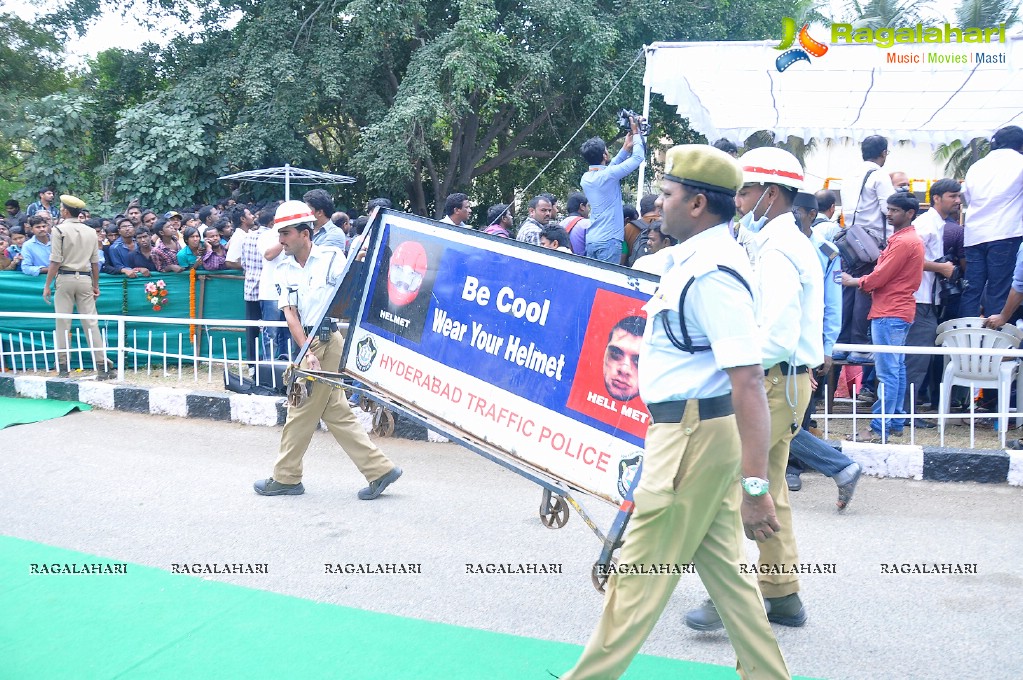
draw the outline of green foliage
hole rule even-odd
[[[114,147],[108,172],[114,180],[116,196],[125,197],[139,197],[143,204],[160,208],[184,206],[216,196],[217,177],[225,172],[226,165],[216,152],[213,115],[198,112],[189,102],[179,103],[169,99],[157,99],[126,110],[117,124],[117,143]]]
[[[91,151],[95,101],[75,91],[70,91],[66,93],[51,95],[30,103],[24,112],[27,124],[26,137],[32,141],[33,149],[26,157],[19,179],[32,188],[18,197],[33,200],[34,190],[40,186],[51,185],[59,191],[69,191],[84,198],[95,194],[98,187],[93,170],[82,162],[83,157],[87,157]]]
[[[972,139],[969,144],[964,145],[959,141],[955,141],[950,144],[939,146],[935,151],[933,157],[935,161],[944,163],[945,176],[962,180],[971,166],[990,152],[990,140],[982,138]]]
[[[1005,23],[1007,29],[1020,23],[1020,8],[1019,3],[1012,0],[962,0],[955,10],[957,24],[964,27],[990,27]]]

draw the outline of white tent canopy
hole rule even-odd
[[[965,143],[976,137],[988,138],[993,131],[1010,124],[1023,125],[1023,36],[1008,37],[1005,43],[899,45],[885,50],[872,45],[832,44],[825,55],[794,64],[781,73],[775,66],[777,41],[745,42],[655,43],[647,47],[644,83],[648,94],[657,92],[710,141],[723,137],[739,143],[758,130],[772,130],[779,141],[793,135],[805,140],[850,138],[856,142],[876,133],[893,140],[934,146],[959,140]],[[974,63],[928,63],[928,55],[963,55]],[[918,54],[922,64],[888,64],[888,54]],[[976,63],[977,52],[992,55],[1005,63]]]

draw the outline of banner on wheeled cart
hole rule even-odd
[[[414,411],[448,424],[579,489],[614,503],[620,502],[640,461],[649,415],[638,395],[638,356],[646,319],[643,307],[657,285],[650,277],[573,255],[546,250],[386,210],[379,217],[367,255],[368,280],[359,314],[352,321],[344,369]]]

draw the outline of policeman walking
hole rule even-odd
[[[99,270],[98,244],[95,231],[80,221],[79,217],[86,204],[80,199],[71,195],[62,195],[60,210],[62,220],[52,228],[50,262],[43,291],[44,302],[51,305],[51,286],[56,282],[53,303],[57,314],[72,314],[76,306],[80,315],[96,315],[96,299],[100,293],[98,278]],[[107,369],[97,319],[82,319],[81,324],[92,352],[98,380],[104,380],[113,376]],[[71,318],[57,318],[56,323],[56,339],[58,377],[69,377],[69,363],[66,353],[68,336],[71,326]]]
[[[680,577],[663,566],[693,564],[717,605],[746,678],[790,678],[787,666],[771,630],[755,579],[739,569],[746,561],[743,534],[758,541],[769,540],[779,528],[767,481],[770,422],[762,366],[761,343],[749,281],[753,277],[747,255],[731,237],[728,224],[735,211],[734,195],[742,183],[742,171],[732,156],[707,145],[684,145],[668,150],[662,187],[663,232],[681,241],[667,250],[669,260],[658,291],[645,308],[648,315],[639,364],[640,391],[654,422],[647,432],[642,475],[634,494],[635,509],[619,559],[623,568],[609,578],[602,617],[575,667],[562,676],[562,680],[609,679],[622,675],[656,623]]]
[[[312,244],[314,216],[310,208],[302,201],[285,201],[276,211],[274,225],[286,256],[275,271],[280,305],[295,343],[303,347],[309,336],[315,336],[301,366],[310,371],[338,371],[344,342],[335,322],[325,318],[319,327],[310,327],[330,302],[333,294],[332,282],[341,274],[345,261],[345,253],[337,248]],[[357,493],[359,499],[373,500],[403,474],[401,468],[395,466],[369,438],[353,413],[341,389],[318,381],[299,405],[290,407],[283,430],[278,458],[271,478],[255,482],[254,489],[260,496],[297,495],[304,493],[302,478],[304,455],[321,418],[335,439],[367,479],[370,485]]]

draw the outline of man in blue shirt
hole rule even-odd
[[[54,190],[50,187],[44,187],[38,191],[39,201],[30,204],[25,213],[30,217],[41,211],[48,212],[54,223],[60,216],[59,211],[57,207],[54,203]]]
[[[630,121],[631,127],[620,152],[611,160],[604,141],[599,138],[591,138],[582,145],[580,153],[589,165],[589,170],[581,177],[581,187],[589,202],[591,223],[586,232],[586,256],[607,262],[620,264],[623,252],[624,232],[623,206],[620,184],[621,180],[639,168],[645,157],[645,142],[639,132],[637,119],[633,117]]]
[[[49,235],[49,222],[48,217],[41,215],[34,215],[30,220],[29,224],[34,236],[25,243],[22,249],[22,264],[21,271],[25,274],[32,276],[37,276],[41,274],[47,274],[50,261],[51,247]]]

